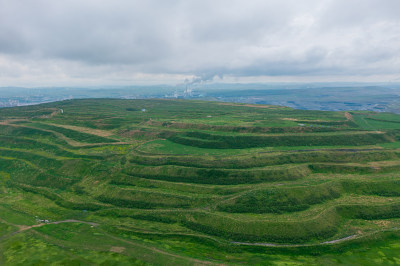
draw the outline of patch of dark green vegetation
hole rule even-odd
[[[229,149],[236,148],[238,149],[260,147],[299,146],[334,146],[338,145],[345,146],[354,146],[371,145],[394,141],[390,136],[380,133],[355,132],[347,133],[339,133],[332,135],[318,135],[314,134],[310,135],[303,134],[299,135],[282,135],[274,136],[270,135],[262,136],[231,136],[210,134],[201,132],[188,132],[183,135],[177,135],[169,138],[169,140],[180,144],[193,146],[203,148],[208,148]]]
[[[225,184],[258,183],[272,181],[276,181],[295,180],[306,176],[311,173],[307,166],[308,165],[295,165],[291,166],[280,166],[267,168],[246,170],[215,169],[195,168],[191,167],[169,166],[150,167],[136,166],[126,167],[125,172],[130,175],[153,179],[157,179],[169,181],[209,184]]]

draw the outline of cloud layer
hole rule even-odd
[[[36,86],[49,85],[81,85],[151,83],[168,83],[181,82],[185,79],[202,78],[209,79],[215,76],[237,79],[253,77],[257,80],[261,77],[275,77],[281,80],[307,80],[328,78],[332,80],[373,79],[384,81],[400,78],[400,0],[285,0],[281,1],[249,0],[245,1],[225,0],[180,1],[96,0],[79,1],[75,0],[56,1],[48,0],[2,0],[0,4],[0,86],[13,85]]]

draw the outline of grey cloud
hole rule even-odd
[[[0,78],[16,76],[29,77],[53,75],[72,79],[78,75],[102,79],[105,71],[111,77],[129,80],[141,73],[157,76],[168,75],[187,76],[189,82],[200,82],[227,75],[245,76],[370,75],[378,74],[391,75],[400,73],[400,2],[396,0],[308,0],[302,1],[222,0],[186,1],[182,0],[164,1],[119,0],[115,1],[97,0],[80,1],[76,0],[57,1],[45,0],[27,1],[4,0],[0,2],[0,72]]]

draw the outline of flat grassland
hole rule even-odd
[[[317,264],[324,265],[347,264],[380,265],[400,264],[400,115],[359,111],[337,112],[295,110],[288,107],[177,100],[147,100],[88,99],[65,101],[31,106],[0,109],[0,265],[132,265],[255,264],[278,265]]]

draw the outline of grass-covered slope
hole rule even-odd
[[[400,115],[386,113],[306,111],[277,106],[174,100],[75,100],[15,108],[0,109],[0,265],[53,263],[78,265],[97,264],[114,265],[173,264],[180,265],[233,263],[268,264],[303,263],[308,264],[361,264],[372,261],[376,264],[398,263],[400,216]]]

